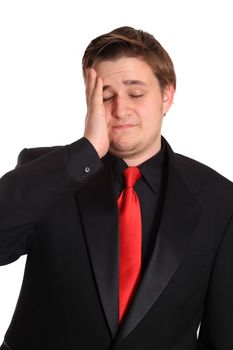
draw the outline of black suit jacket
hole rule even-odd
[[[0,264],[8,264],[23,254],[28,254],[23,282],[16,309],[1,349],[20,350],[75,350],[79,349],[100,350],[233,350],[233,184],[205,165],[173,152],[169,144],[165,141],[168,152],[168,183],[160,227],[150,261],[123,323],[118,328],[118,217],[117,204],[113,194],[112,173],[107,154],[102,160],[102,169],[93,169],[87,174],[87,164],[82,157],[89,141],[82,139],[69,146],[25,150],[20,154],[18,168],[2,177],[0,187]],[[201,322],[199,337],[196,330]],[[76,156],[71,159],[70,153]]]

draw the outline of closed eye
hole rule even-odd
[[[113,98],[113,94],[112,96],[104,97],[103,98],[103,102],[105,102],[111,100]]]
[[[137,98],[136,99],[144,96],[144,94],[129,94],[129,97],[133,98]],[[114,98],[114,95],[109,96],[103,97],[103,102],[105,102],[109,101]]]
[[[143,96],[143,94],[137,95],[135,95],[131,94],[130,97],[137,98],[139,98]]]

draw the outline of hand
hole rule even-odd
[[[103,81],[101,77],[97,76],[96,71],[92,68],[87,69],[86,80],[86,91],[87,113],[85,123],[85,128],[84,135],[92,144],[101,158],[106,154],[109,148],[108,123],[106,116],[105,109],[103,102]]]

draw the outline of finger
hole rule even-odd
[[[90,68],[89,71],[88,79],[87,84],[87,99],[88,105],[89,107],[92,103],[93,96],[95,89],[97,80],[97,76],[96,71],[92,68]]]
[[[92,103],[99,106],[103,106],[103,81],[101,77],[97,76],[96,77],[96,82],[95,87],[93,91],[92,99]]]
[[[88,67],[85,71],[84,81],[85,83],[85,88],[86,102],[88,105],[88,100],[89,90],[88,85],[89,75],[89,71]]]
[[[86,87],[86,92],[85,90],[86,96],[86,100],[87,106],[89,105],[90,97],[90,68],[86,69],[85,83]]]

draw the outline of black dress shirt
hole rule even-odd
[[[152,250],[154,246],[159,225],[163,206],[167,179],[167,160],[165,144],[162,139],[162,143],[160,151],[155,155],[138,166],[141,172],[142,176],[135,185],[134,189],[138,196],[141,208],[142,224],[142,275],[149,260]],[[123,159],[111,156],[115,189],[116,199],[117,200],[125,186],[125,182],[123,172],[127,167],[127,165]]]

